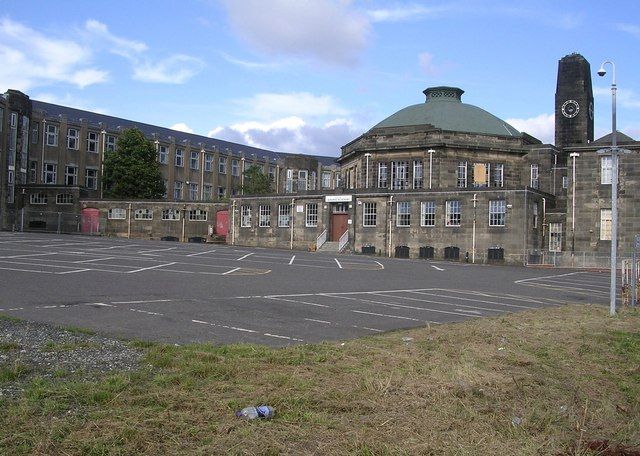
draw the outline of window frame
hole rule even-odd
[[[502,227],[506,226],[506,200],[489,200],[489,227]]]
[[[259,220],[258,227],[263,228],[267,228],[271,227],[271,205],[259,205]]]
[[[64,185],[69,186],[78,186],[78,166],[74,165],[65,165],[65,170]]]
[[[605,155],[600,157],[600,185],[611,185],[613,180],[613,161],[611,155]]]
[[[241,205],[241,209],[240,226],[242,228],[250,228],[251,226],[251,205]]]
[[[108,208],[107,218],[110,220],[125,220],[126,218],[127,209],[123,208],[110,208],[109,210]]]
[[[188,221],[207,221],[208,219],[208,214],[206,210],[202,209],[190,209],[188,212]]]
[[[600,221],[599,240],[604,241],[612,241],[612,219],[611,208],[600,208]],[[608,217],[604,216],[608,213]]]
[[[141,208],[139,209],[135,209],[134,212],[134,220],[153,220],[153,210],[148,208]]]
[[[446,200],[445,203],[445,227],[461,227],[461,205],[460,200]]]
[[[411,227],[411,201],[396,201],[396,227]]]
[[[363,227],[377,227],[377,202],[363,202],[363,214],[362,219]]]
[[[306,203],[305,208],[305,227],[317,227],[318,225],[319,214],[318,209],[318,203]]]
[[[39,192],[39,193],[30,194],[29,197],[29,204],[32,205],[46,205],[48,202],[48,196],[47,194],[43,192]]]
[[[177,167],[184,167],[184,149],[180,148],[176,148],[175,150],[174,157],[174,165]]]
[[[74,127],[68,127],[67,130],[67,149],[72,150],[79,150],[79,146],[80,130]],[[74,136],[71,132],[75,132]]]
[[[90,167],[86,167],[88,168],[85,168],[85,187],[93,190],[97,190],[98,178],[98,169]],[[92,185],[89,184],[92,182]]]
[[[190,169],[195,170],[199,170],[199,152],[197,151],[191,151],[190,154]]]
[[[58,126],[53,124],[47,123],[45,130],[45,146],[56,147],[58,146],[58,137],[59,133]]]
[[[292,206],[289,202],[284,204],[278,204],[278,228],[290,228],[291,226]]]
[[[60,194],[56,194],[56,205],[72,205],[73,203],[73,195],[70,193],[58,193]]]
[[[96,132],[92,131],[88,131],[87,134],[87,152],[92,153],[98,153],[99,151],[98,147],[99,139],[99,134]]]
[[[421,218],[420,216],[421,223],[421,227],[434,227],[436,223],[436,201],[421,201]]]

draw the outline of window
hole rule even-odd
[[[306,210],[305,227],[318,227],[318,203],[306,203]]]
[[[110,152],[116,150],[116,138],[115,136],[107,135],[106,138],[106,151]]]
[[[210,172],[213,170],[213,166],[214,156],[211,154],[208,154],[208,153],[204,155],[204,171]]]
[[[549,223],[549,251],[554,252],[560,252],[562,249],[562,223]]]
[[[322,172],[322,184],[321,184],[323,189],[329,189],[331,186],[331,172]]]
[[[56,184],[57,176],[57,165],[52,163],[44,163],[43,179],[43,183],[48,184]]]
[[[220,157],[219,159],[218,168],[218,172],[221,174],[226,174],[227,170],[227,158],[225,157]]]
[[[42,205],[47,204],[48,199],[46,194],[44,193],[39,193],[35,194],[31,194],[30,197],[30,204],[33,205]]]
[[[388,182],[387,163],[378,163],[378,188],[387,188],[388,186]]]
[[[278,227],[290,227],[291,221],[291,204],[279,205],[278,218]]]
[[[259,208],[259,227],[270,227],[271,207],[268,205],[260,205]]]
[[[612,156],[601,156],[601,184],[611,185],[612,181]]]
[[[65,185],[73,186],[77,185],[77,181],[78,169],[76,166],[71,165],[65,167]]]
[[[39,125],[38,123],[34,123],[32,128],[31,135],[31,140],[32,144],[37,144],[39,140]],[[0,118],[1,120],[1,115]],[[1,132],[1,127],[0,130]]]
[[[426,201],[421,203],[421,226],[428,227],[435,226],[435,201]]]
[[[489,203],[489,226],[505,226],[506,212],[506,201],[502,200],[490,200]]]
[[[168,220],[175,221],[180,220],[180,210],[178,209],[163,209],[161,215],[162,220]]]
[[[194,201],[198,200],[198,184],[194,183],[189,183],[189,200]]]
[[[98,153],[98,133],[94,132],[88,132],[87,135],[87,151],[91,153]]]
[[[539,215],[538,211],[539,209],[538,204],[539,203],[535,202],[533,204],[533,209],[532,224],[534,229],[537,228],[538,228],[538,221]]]
[[[530,169],[530,187],[537,189],[539,188],[539,172],[538,165],[536,164],[531,164]]]
[[[285,192],[288,193],[292,193],[294,188],[293,186],[294,182],[293,177],[293,170],[291,169],[287,169],[286,171],[286,175]]]
[[[562,179],[562,188],[564,189],[568,189],[569,183],[569,177],[567,176],[563,176]]]
[[[85,171],[85,187],[95,190],[97,189],[97,180],[98,170],[93,168],[86,168]]]
[[[467,186],[467,161],[463,161],[458,163],[457,172],[457,187],[460,188],[466,188]]]
[[[137,220],[152,220],[153,216],[153,211],[149,209],[136,209],[134,212],[134,219]]]
[[[158,145],[158,162],[161,164],[166,164],[168,161],[168,156],[167,147],[163,145]]]
[[[413,161],[413,189],[423,189],[423,161]]]
[[[57,194],[56,197],[56,204],[59,205],[64,205],[73,204],[73,195],[69,193],[65,193],[63,194]]]
[[[48,146],[52,146],[54,147],[58,145],[58,127],[54,125],[48,124],[47,123],[45,132],[46,140],[46,145]]]
[[[183,167],[184,165],[184,150],[178,147],[175,151],[175,155],[174,160],[175,166],[179,167]]]
[[[494,187],[503,187],[504,185],[504,164],[500,163],[493,165],[493,181],[492,183]]]
[[[199,159],[198,161],[199,156],[199,152],[193,150],[190,154],[190,168],[194,170],[198,170],[199,168]]]
[[[488,180],[490,169],[490,165],[485,163],[473,163],[473,187],[477,188],[488,187]]]
[[[126,217],[126,209],[122,208],[112,208],[108,210],[108,219],[125,219]]]
[[[276,167],[273,165],[269,165],[268,172],[269,178],[272,180],[270,181],[275,181],[276,171]]]
[[[461,216],[460,201],[455,200],[451,201],[446,201],[445,210],[445,226],[451,226],[449,227],[457,226],[461,226]]]
[[[212,201],[213,197],[213,186],[208,184],[204,184],[203,187],[203,197],[204,201]]]
[[[189,210],[188,215],[188,220],[191,221],[207,221],[207,213],[205,210],[199,209],[192,209],[194,210]]]
[[[298,173],[298,190],[303,191],[307,190],[308,186],[308,171],[306,170],[299,170]]]
[[[406,227],[410,226],[410,202],[406,201],[397,202],[397,217],[396,226],[401,227]]]
[[[365,202],[363,206],[363,227],[375,227],[377,224],[377,204],[372,202]]]
[[[239,163],[237,159],[232,159],[231,164],[231,172],[232,176],[239,176]]]
[[[251,227],[251,206],[247,205],[242,205],[241,208],[241,217],[240,226],[243,227]]]
[[[611,233],[612,225],[612,220],[611,209],[600,209],[600,240],[606,240],[611,241],[612,237]]]
[[[409,163],[406,161],[391,161],[392,183],[392,190],[402,189],[406,189],[408,185],[408,169]]]
[[[183,198],[183,182],[179,181],[175,181],[174,184],[173,199],[176,200],[182,200]]]
[[[37,179],[37,162],[35,161],[30,161],[29,164],[29,183],[36,183]]]
[[[167,199],[168,195],[168,181],[167,179],[163,179],[163,189],[164,189],[162,197],[163,199]]]
[[[77,129],[73,128],[68,128],[67,141],[67,147],[68,149],[77,150],[79,147],[79,132]]]
[[[226,188],[221,186],[219,186],[217,190],[217,195],[218,199],[220,199],[225,198],[226,194]]]

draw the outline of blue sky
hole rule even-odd
[[[33,98],[285,152],[338,156],[343,145],[401,108],[425,101],[422,92],[428,86],[451,85],[464,89],[463,101],[480,107],[544,141],[553,142],[554,97],[558,59],[575,51],[591,62],[595,96],[596,138],[611,131],[611,72],[603,79],[594,74],[603,60],[614,60],[618,87],[618,129],[640,140],[640,1],[634,0],[607,2],[596,0],[503,1],[499,0],[421,1],[333,0],[238,0],[72,1],[0,0],[0,90],[20,89]]]

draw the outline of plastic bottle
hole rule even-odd
[[[254,406],[246,407],[236,412],[236,416],[248,420],[252,420],[258,418],[263,418],[268,419],[274,417],[275,411],[271,406],[261,405],[256,407]]]

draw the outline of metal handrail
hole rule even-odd
[[[326,241],[327,239],[327,231],[326,229],[317,237],[316,244],[316,251],[319,250]]]
[[[348,242],[349,238],[349,232],[347,229],[340,238],[339,240],[338,251],[341,252]]]

